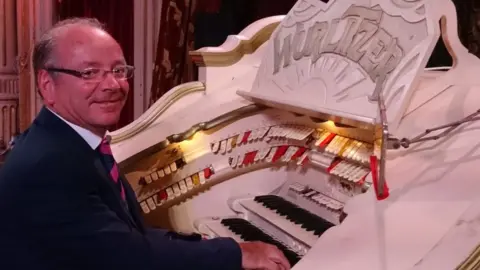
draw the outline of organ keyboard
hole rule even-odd
[[[274,244],[282,250],[295,269],[456,269],[470,269],[479,255],[468,256],[480,241],[480,227],[473,221],[480,213],[477,176],[480,171],[474,161],[479,151],[475,144],[480,134],[476,116],[479,91],[476,87],[480,61],[468,53],[458,40],[455,10],[450,0],[370,0],[333,0],[327,1],[299,0],[288,15],[266,18],[252,24],[237,36],[231,36],[219,48],[204,48],[190,53],[200,68],[200,81],[182,84],[172,89],[131,125],[112,133],[112,151],[135,191],[148,224],[186,232],[197,232],[208,238],[230,237],[239,242],[257,240]],[[456,61],[456,66],[447,72],[427,71],[424,67],[441,32]],[[440,135],[427,138],[397,139],[435,131],[437,126],[448,129]],[[444,18],[441,30],[437,22]]]

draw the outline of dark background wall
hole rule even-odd
[[[274,0],[275,4],[272,4],[273,0],[223,0],[220,9],[218,13],[198,13],[195,23],[195,48],[200,48],[206,46],[217,46],[223,43],[227,35],[239,33],[243,29],[249,24],[263,17],[286,14],[293,6],[297,0]],[[459,35],[462,42],[472,53],[480,57],[480,0],[453,0],[457,10],[459,27]],[[440,39],[427,66],[431,67],[442,66],[451,66],[452,60],[441,39]]]

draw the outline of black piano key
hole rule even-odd
[[[277,246],[284,254],[287,259],[292,266],[296,264],[301,258],[300,256],[281,243],[274,239],[246,220],[239,218],[227,218],[229,219],[224,219],[220,222],[234,233],[240,236],[243,240],[248,241],[260,241]]]
[[[176,167],[180,169],[184,167],[182,166],[186,166],[184,165],[186,164],[184,159],[182,158],[175,160]]]
[[[147,184],[146,179],[143,177],[142,176],[139,180],[138,184],[142,186],[148,185]]]
[[[295,224],[298,224],[299,226],[307,231],[312,231],[315,235],[320,236],[324,232],[334,225],[318,216],[278,196],[274,195],[262,195],[254,198],[255,201],[274,211],[288,220]]]

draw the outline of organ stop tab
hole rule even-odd
[[[286,15],[265,18],[255,22],[236,35],[229,36],[221,46],[189,52],[199,68],[199,80],[178,85],[163,96],[146,112],[130,125],[111,133],[113,153],[134,189],[147,222],[152,225],[187,233],[200,233],[204,238],[231,237],[239,242],[256,240],[274,244],[282,250],[295,270],[310,269],[402,269],[471,269],[478,257],[477,246],[480,241],[480,234],[467,232],[480,229],[474,220],[480,214],[478,164],[480,129],[477,121],[480,95],[477,79],[480,69],[480,60],[468,52],[458,39],[455,8],[450,0],[299,0]],[[424,68],[439,38],[444,41],[457,63],[445,72]]]

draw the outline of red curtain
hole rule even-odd
[[[155,63],[153,72],[152,85],[149,106],[150,106],[169,90],[179,84],[195,80],[196,76],[195,68],[189,56],[189,52],[194,49],[194,16],[197,10],[197,0],[162,0],[162,12],[158,37]],[[202,5],[207,9],[213,9],[218,8],[214,5]],[[199,2],[204,1],[208,0],[199,0]]]
[[[221,3],[222,5],[222,0],[199,0],[197,4],[197,12],[213,13],[217,13],[220,11]]]
[[[133,64],[134,47],[133,36],[134,27],[133,20],[134,15],[133,10],[133,0],[58,0],[56,3],[56,10],[57,20],[60,20],[72,17],[94,17],[106,25],[107,29],[110,33],[119,43],[123,49],[127,63]],[[115,128],[116,129],[120,128],[132,122],[134,118],[133,109],[133,79],[130,79],[130,92],[119,122]]]

